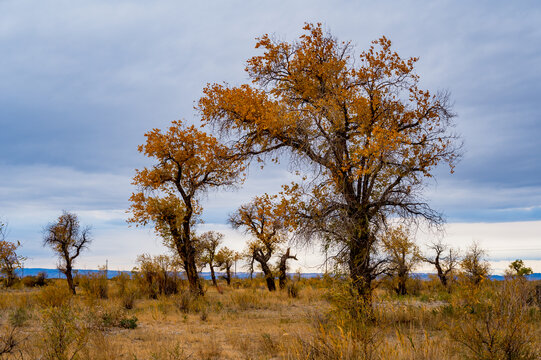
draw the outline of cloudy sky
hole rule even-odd
[[[458,130],[465,141],[465,154],[454,175],[442,168],[425,193],[433,207],[447,216],[445,240],[464,249],[473,239],[489,250],[497,272],[511,259],[522,258],[541,273],[541,117],[538,110],[541,99],[541,5],[536,1],[436,1],[261,1],[257,2],[225,1],[192,2],[166,1],[0,1],[0,217],[9,223],[9,238],[23,242],[22,252],[29,257],[25,267],[54,267],[56,262],[50,251],[41,247],[42,229],[65,209],[78,213],[83,223],[92,225],[95,241],[90,250],[80,258],[79,267],[92,268],[108,260],[112,267],[130,270],[138,253],[156,254],[166,251],[150,229],[129,228],[125,221],[134,169],[149,164],[136,150],[148,129],[166,127],[171,120],[199,121],[193,107],[206,83],[225,81],[233,85],[246,82],[245,61],[256,53],[254,38],[268,32],[290,41],[298,37],[304,22],[321,22],[340,40],[351,40],[359,52],[381,35],[387,36],[403,57],[420,56],[417,69],[425,89],[448,89],[452,95]],[[289,177],[286,167],[275,166],[252,172],[244,187],[233,193],[210,194],[205,201],[204,225],[200,230],[215,229],[225,232],[229,246],[241,250],[244,237],[226,226],[227,214],[257,193],[277,190]],[[303,259],[297,264],[307,271],[318,271],[316,249],[297,249]],[[437,235],[419,234],[421,243]]]

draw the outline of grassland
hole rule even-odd
[[[386,283],[380,283],[374,294],[374,313],[371,319],[352,316],[352,299],[343,283],[335,279],[293,279],[288,290],[267,292],[262,279],[232,281],[231,287],[221,282],[218,289],[207,283],[205,298],[195,298],[183,289],[182,280],[178,293],[151,298],[136,280],[123,277],[111,280],[100,277],[79,279],[78,295],[72,296],[62,280],[49,280],[46,286],[29,288],[21,285],[0,292],[1,329],[0,358],[5,359],[463,359],[541,359],[541,308],[535,293],[536,283],[519,279],[504,281],[485,281],[477,287],[462,281],[455,282],[449,292],[436,281],[412,281],[409,285],[410,295],[397,297]]]

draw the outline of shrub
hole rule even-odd
[[[16,351],[17,348],[20,344],[22,340],[21,340],[18,329],[19,328],[11,326],[3,329],[0,333],[0,358],[3,358],[3,354],[11,354]]]
[[[241,310],[245,310],[259,308],[261,305],[261,298],[255,291],[251,290],[239,290],[231,293],[230,297],[233,304]]]
[[[541,357],[538,340],[535,334],[535,328],[530,322],[527,301],[528,292],[526,283],[521,281],[504,281],[493,297],[488,293],[477,297],[470,303],[464,306],[460,319],[448,328],[451,339],[462,345],[466,356],[470,358],[481,359],[533,360]]]
[[[201,310],[206,308],[207,306],[206,300],[202,297],[195,294],[187,290],[181,292],[176,296],[174,298],[174,303],[177,309],[181,312],[186,314],[192,312],[199,313]]]
[[[87,329],[73,310],[67,305],[52,307],[44,310],[42,320],[42,352],[45,359],[56,360],[64,360],[76,358],[78,352],[80,352],[86,343],[88,334]]]
[[[21,279],[22,283],[25,287],[40,287],[46,285],[47,281],[47,274],[44,272],[40,272],[35,276],[27,276]]]
[[[137,282],[142,293],[147,295],[149,298],[156,299],[160,295],[169,295],[178,293],[180,289],[180,280],[176,260],[165,255],[161,255],[152,257],[150,255],[142,254],[137,259],[138,268],[136,268],[133,274],[134,278]]]
[[[135,329],[137,326],[138,317],[134,316],[133,317],[127,318],[128,317],[120,319],[119,323],[119,327],[127,329]]]
[[[133,309],[134,305],[135,305],[135,301],[137,298],[137,293],[134,291],[129,291],[131,292],[126,292],[121,298],[121,303],[124,308],[128,310]]]
[[[287,285],[287,291],[288,297],[295,298],[297,298],[299,294],[299,288],[296,282],[292,282]]]
[[[120,297],[120,298],[126,294],[129,290],[130,289],[130,285],[132,282],[130,275],[126,273],[123,272],[116,276],[112,279],[114,282],[116,286],[116,296]]]
[[[12,311],[9,315],[9,324],[13,327],[20,327],[24,326],[27,321],[31,318],[31,315],[25,307],[17,307],[16,309]]]
[[[101,299],[106,299],[108,296],[108,283],[105,271],[101,271],[94,273],[90,273],[86,275],[82,276],[78,276],[79,286],[84,289],[86,293],[94,298]]]
[[[43,287],[40,291],[37,296],[37,300],[39,304],[43,307],[60,307],[68,304],[72,297],[72,293],[67,286],[63,283],[61,284],[56,282],[51,285]]]

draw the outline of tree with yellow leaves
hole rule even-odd
[[[249,58],[246,69],[253,83],[234,87],[214,83],[206,87],[198,105],[203,120],[219,129],[223,137],[233,140],[238,151],[252,156],[287,151],[296,164],[304,164],[315,173],[295,188],[301,192],[297,202],[299,229],[309,240],[315,236],[334,245],[338,259],[342,260],[351,278],[354,291],[367,305],[371,305],[371,292],[375,266],[373,256],[379,230],[384,220],[390,216],[424,218],[431,222],[441,222],[441,216],[430,208],[420,195],[425,179],[432,176],[434,167],[440,163],[448,163],[452,170],[460,145],[451,131],[453,115],[446,92],[434,94],[419,87],[419,76],[413,71],[417,58],[404,59],[391,49],[391,41],[384,37],[374,41],[373,45],[354,59],[351,43],[341,42],[323,30],[321,25],[306,24],[304,33],[297,42],[277,41],[266,35],[259,38],[255,48],[263,49],[263,54]]]
[[[193,226],[198,221],[201,213],[200,198],[210,189],[233,185],[242,180],[244,166],[240,158],[234,156],[233,152],[214,137],[193,126],[186,126],[180,121],[173,121],[171,126],[165,133],[156,128],[145,134],[147,141],[139,147],[139,151],[149,157],[155,159],[155,164],[150,168],[138,169],[132,183],[140,189],[130,197],[132,217],[128,221],[142,226],[150,222],[154,223],[156,232],[163,237],[165,244],[175,251],[181,259],[191,290],[194,294],[203,295],[203,289],[197,272],[198,246],[196,238],[193,233]]]
[[[287,239],[287,221],[281,204],[276,201],[275,197],[265,194],[261,196],[256,197],[249,203],[241,206],[229,219],[234,228],[242,228],[254,238],[248,243],[246,252],[247,256],[259,264],[264,274],[267,285],[269,291],[275,291],[276,287],[274,275],[269,262],[274,254],[278,251],[280,247]]]
[[[209,266],[212,281],[214,286],[218,286],[216,278],[214,269],[217,265],[217,261],[216,258],[218,250],[218,246],[223,242],[224,234],[214,231],[207,231],[198,237],[201,244],[202,250],[203,248],[202,260],[201,262]]]
[[[14,243],[7,240],[7,225],[0,221],[0,273],[5,276],[5,281],[4,283],[7,288],[13,285],[16,279],[16,275],[15,273],[16,269],[21,267],[22,263],[26,258],[18,254],[17,255],[17,250],[20,246],[20,242]]]
[[[392,280],[395,292],[399,295],[407,295],[407,283],[412,271],[422,260],[419,248],[411,238],[407,230],[401,226],[387,228],[382,238],[382,245],[387,257],[387,264],[385,272]]]
[[[238,254],[234,251],[227,247],[223,247],[216,253],[215,260],[216,265],[220,270],[225,271],[224,277],[228,285],[232,284],[231,283],[231,270],[237,258]]]

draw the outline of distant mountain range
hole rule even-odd
[[[17,275],[21,277],[24,276],[35,276],[39,273],[42,272],[46,274],[47,278],[64,278],[64,276],[58,269],[36,268],[17,269]],[[126,271],[108,270],[107,273],[108,278],[112,278],[119,275],[121,273],[131,274],[131,271]],[[87,270],[80,269],[76,270],[73,270],[83,275],[94,273],[99,273],[101,270]],[[300,277],[307,278],[312,278],[324,275],[321,273],[302,273]],[[428,279],[430,275],[435,275],[428,273],[414,273],[414,276],[423,279]],[[541,280],[541,273],[535,273],[527,277],[530,280]],[[248,278],[250,273],[243,272],[237,272],[236,275],[239,278]],[[205,279],[209,280],[211,279],[210,272],[203,272],[199,274]],[[490,278],[496,280],[503,280],[505,276],[499,275],[491,275]],[[222,274],[217,273],[218,276]],[[294,273],[289,275],[295,275]]]

